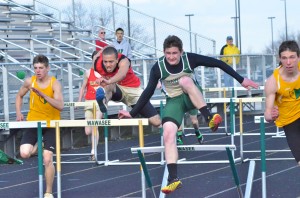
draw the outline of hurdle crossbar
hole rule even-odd
[[[41,127],[47,127],[47,123],[46,121],[15,121],[11,122],[0,122],[0,129],[14,129],[31,128],[37,128],[38,124],[38,122],[42,123],[41,124]]]
[[[235,92],[236,91],[247,91],[247,89],[243,87],[218,87],[216,88],[203,88],[203,91],[207,92],[211,92],[224,91],[224,90],[227,91],[232,91],[233,88]],[[259,86],[258,89],[255,90],[264,90],[264,86]]]
[[[143,121],[142,122],[142,125],[148,125],[148,119],[92,119],[88,120],[51,120],[50,123],[50,127],[55,127],[55,123],[59,123],[59,127],[75,127],[94,126],[138,126],[139,124],[139,120]]]
[[[229,148],[231,150],[236,150],[236,146],[234,145],[180,145],[182,146],[177,146],[179,152],[180,151],[220,151],[224,150],[225,152],[226,148]],[[137,153],[139,150],[143,153],[164,152],[164,146],[158,146],[154,147],[143,147],[131,148],[131,152],[133,153]]]
[[[96,100],[92,101],[78,102],[64,102],[64,107],[80,107],[93,106],[93,104],[97,104]],[[126,106],[125,104],[118,102],[109,101],[108,104],[108,106]]]

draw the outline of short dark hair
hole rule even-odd
[[[117,31],[121,31],[124,32],[124,30],[120,27],[116,29],[115,33],[117,33]]]
[[[170,35],[164,40],[163,47],[164,52],[166,48],[177,47],[181,53],[183,49],[183,44],[181,39],[178,37],[174,35]]]
[[[287,51],[296,52],[298,57],[299,57],[300,52],[299,47],[296,41],[292,40],[290,40],[282,42],[279,48],[279,57],[281,57],[281,53],[285,51]]]
[[[45,65],[47,68],[49,65],[49,61],[47,57],[44,55],[40,54],[36,56],[35,56],[33,60],[33,65],[37,63],[41,63]]]
[[[105,55],[110,55],[114,54],[116,58],[118,57],[118,53],[116,49],[117,48],[115,48],[112,46],[107,46],[103,49],[102,53],[103,57]]]

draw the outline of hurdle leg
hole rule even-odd
[[[245,194],[245,198],[251,198],[251,194],[253,182],[255,167],[255,161],[253,160],[251,160],[249,165],[248,174],[246,185]]]
[[[38,164],[39,180],[39,197],[42,198],[43,198],[43,156],[42,151],[43,153],[42,144],[42,133],[41,122],[38,122],[38,126],[37,124],[38,130],[37,128],[38,136]]]
[[[161,146],[164,146],[163,131],[162,124],[159,130],[160,132],[161,142]],[[163,106],[163,101],[160,101],[160,118],[162,118]],[[164,163],[164,154],[165,153],[161,152],[161,165],[165,164]]]
[[[139,128],[139,141],[140,147],[144,147],[144,135],[142,122],[140,119],[138,122],[139,126],[138,124]],[[145,179],[143,175],[144,174],[141,174],[141,178],[142,190],[142,197],[146,197],[145,181]],[[141,172],[143,168],[142,167],[141,165]]]
[[[61,198],[61,161],[60,144],[60,132],[59,123],[57,122],[55,123],[56,135],[56,160],[57,176],[57,198]]]
[[[139,158],[139,159],[141,163],[142,169],[144,173],[144,177],[145,176],[149,189],[150,187],[152,191],[154,197],[156,198],[156,195],[151,181],[147,167],[145,161],[144,157],[140,150],[138,150],[138,153],[137,151]]]
[[[95,126],[91,129],[93,129],[92,133],[93,133],[92,137],[93,141],[93,145],[94,153],[95,163],[98,165],[97,149],[98,141],[97,142],[99,134],[98,133],[98,128],[99,127]],[[96,115],[97,111],[96,110],[96,105],[97,104],[93,103],[93,117],[95,120],[97,116]]]
[[[261,141],[261,161],[262,179],[262,198],[266,198],[267,197],[266,186],[266,159],[265,142],[265,128],[264,117],[261,117],[260,120],[260,125],[261,137],[260,135]]]
[[[104,126],[104,134],[105,148],[105,164],[109,161],[108,158],[108,127],[106,126]],[[107,113],[104,113],[104,119],[107,119],[108,117]]]
[[[168,182],[168,178],[169,172],[168,171],[167,164],[165,164],[164,175],[163,176],[163,180],[161,186],[166,186]],[[165,194],[161,191],[160,190],[160,194],[159,198],[165,198],[166,194]]]
[[[232,153],[231,152],[229,148],[227,146],[226,148],[227,153],[230,163],[230,164],[234,178],[235,183],[237,188],[238,193],[240,198],[243,198],[243,195],[242,190],[240,186],[240,183],[238,175],[236,170],[235,163],[233,159]]]

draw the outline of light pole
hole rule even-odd
[[[235,44],[238,48],[239,44],[238,46],[238,39],[239,41],[238,36],[238,30],[237,26],[238,28],[237,23],[237,18],[239,17],[231,17],[231,19],[234,19],[235,33]]]
[[[188,16],[189,20],[189,27],[190,41],[190,52],[192,52],[192,41],[191,28],[191,21],[190,17],[195,15],[193,14],[187,14],[184,16]]]
[[[237,9],[238,7],[237,11],[238,17],[237,15],[238,23],[238,31],[239,29],[238,33],[239,37],[238,36],[239,40],[239,45],[240,53],[242,53],[241,38],[241,22],[240,7],[240,0],[237,0]]]
[[[130,37],[131,36],[130,25],[130,10],[129,5],[130,7],[129,2],[129,0],[127,0],[127,10],[128,24],[128,36]],[[130,40],[129,38],[129,42],[130,44]]]
[[[273,19],[276,17],[269,17],[267,18],[271,20],[271,31],[272,45],[272,52],[274,55],[274,46],[273,33]]]
[[[287,26],[287,18],[286,5],[286,0],[282,0],[280,1],[284,1],[285,13],[285,26],[286,36],[286,40],[288,40]]]

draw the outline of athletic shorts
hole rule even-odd
[[[166,104],[163,110],[162,123],[163,124],[166,122],[170,121],[176,124],[178,128],[179,128],[181,124],[185,113],[189,111],[193,111],[188,113],[193,113],[190,115],[197,115],[198,113],[198,109],[195,108],[193,104],[188,95],[184,93],[180,95],[173,98],[168,98],[167,96],[166,103]],[[202,90],[201,86],[200,86],[196,84],[196,85],[202,94]]]
[[[179,128],[181,124],[185,113],[191,110],[195,109],[195,108],[188,95],[186,94],[182,94],[178,96],[173,98],[167,98],[166,100],[166,104],[163,110],[162,122],[163,124],[168,121],[170,121],[176,124],[178,127]]]
[[[85,106],[84,111],[85,109],[85,119],[94,119],[94,114],[93,105],[88,105],[90,106]],[[96,101],[97,100],[86,100],[86,102],[88,102],[92,101],[96,102],[96,113],[100,111],[99,106]]]
[[[117,88],[115,89],[120,89],[122,93],[122,97],[119,101],[119,102],[123,102],[125,105],[130,106],[135,105],[137,102],[143,91],[144,90],[140,87],[127,87],[116,84]]]
[[[188,112],[189,115],[193,116],[197,116],[198,114],[198,112],[199,110],[195,108],[196,109],[193,109],[189,111]]]
[[[300,162],[300,125],[300,118],[295,121],[283,127],[283,129],[285,133],[287,141],[287,142],[294,157],[297,162]]]
[[[55,128],[42,128],[43,139],[44,145],[44,149],[52,152],[55,153],[56,143],[56,141]],[[20,144],[28,144],[35,145],[35,144],[37,141],[37,128],[26,128],[21,131],[23,132],[21,142]]]

